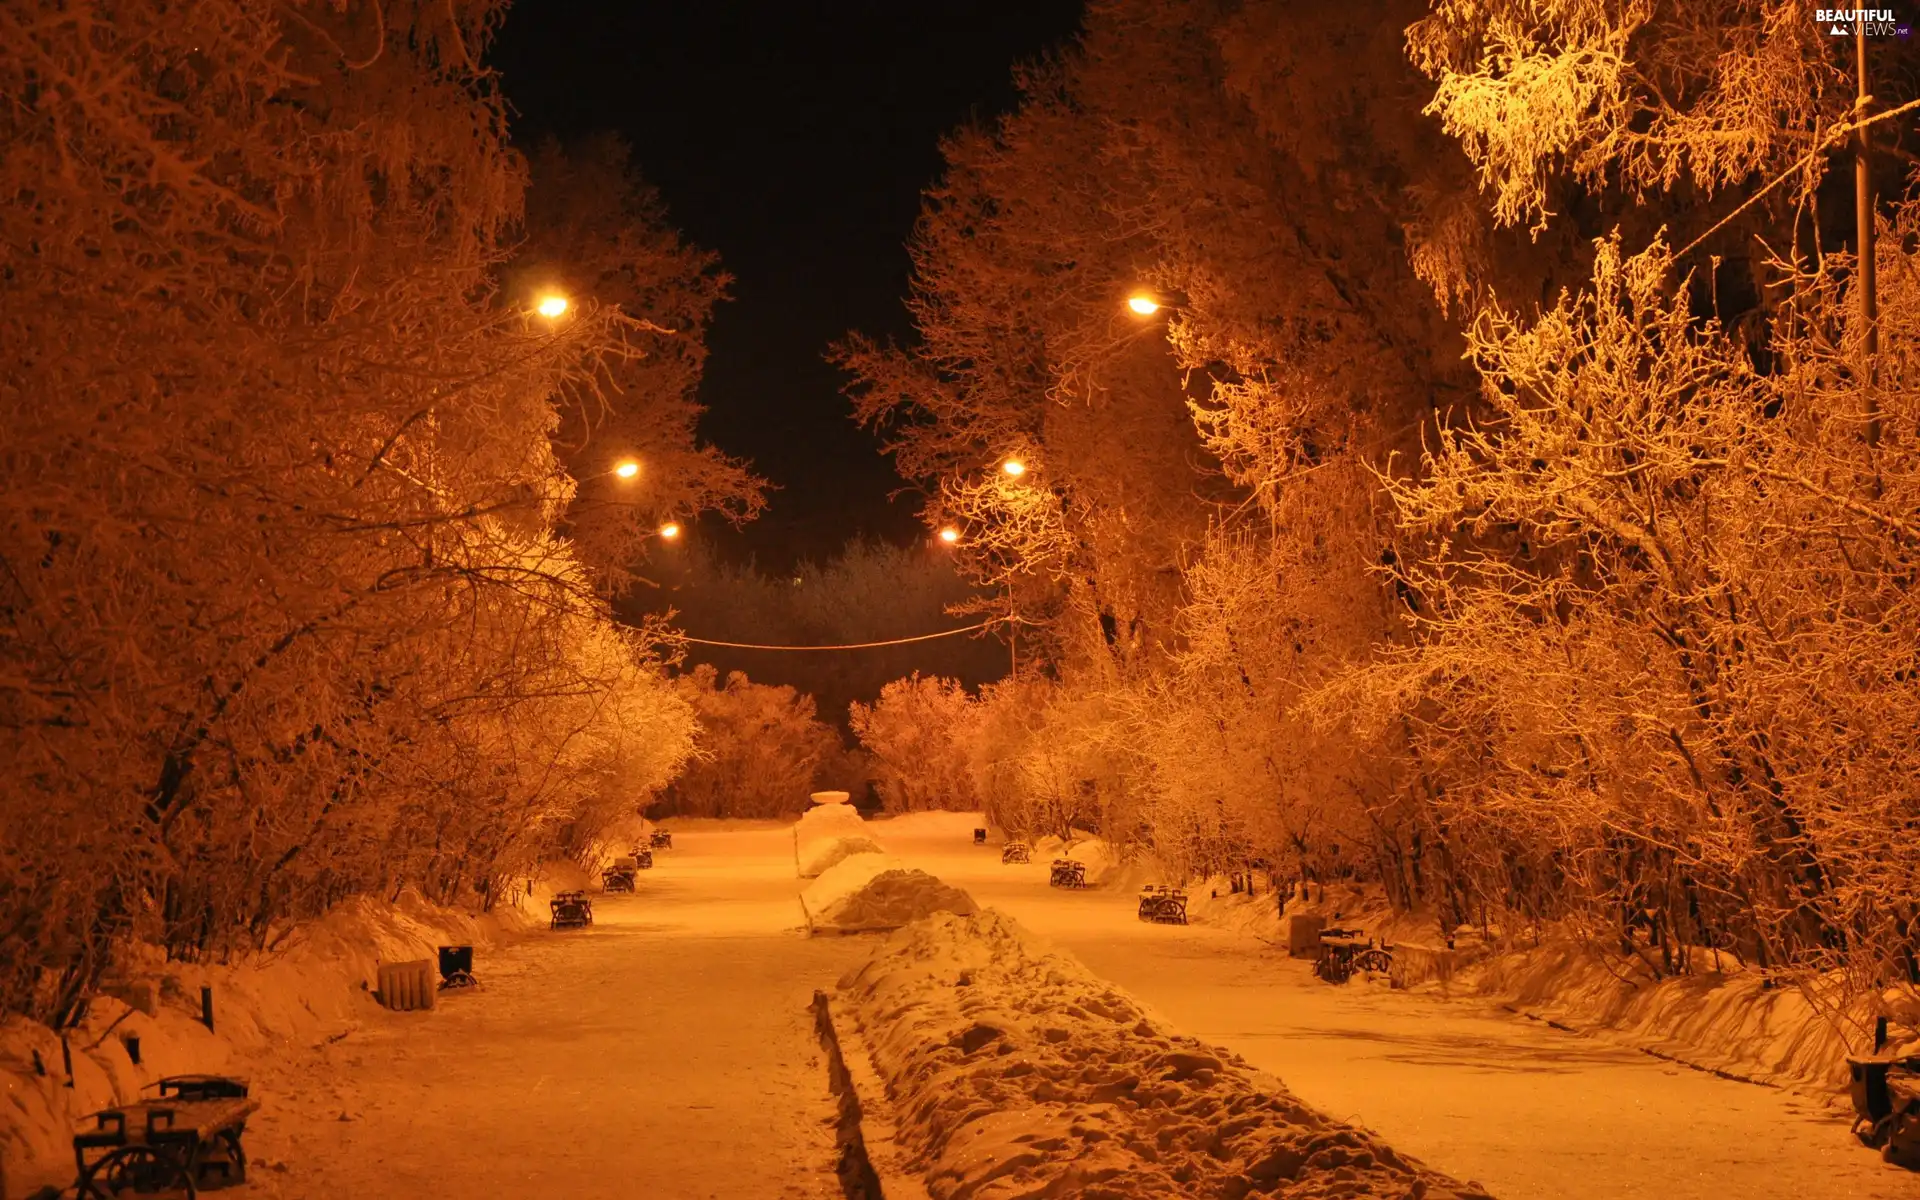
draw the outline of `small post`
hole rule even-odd
[[[70,1045],[66,1032],[61,1033],[61,1042],[64,1070],[66,1078],[65,1086],[69,1089],[73,1089],[75,1085],[73,1067]]]
[[[201,986],[201,1020],[209,1032],[213,1032],[215,1028],[213,1001],[213,992],[211,986]]]
[[[122,1040],[131,1063],[136,1066],[141,1064],[140,1038],[134,1034],[127,1034]]]
[[[1876,1056],[1883,1053],[1887,1041],[1888,1029],[1888,1019],[1884,1014],[1876,1018],[1873,1052]]]

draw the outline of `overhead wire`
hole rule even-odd
[[[1684,257],[1725,226],[1768,195],[1777,187],[1805,168],[1813,159],[1838,145],[1854,132],[1920,107],[1920,100],[1914,100],[1872,116],[1831,127],[1806,154],[1674,255],[1675,259]]]
[[[839,651],[878,648],[933,640],[981,630],[1004,621],[1004,617],[994,617],[965,627],[902,638],[850,644],[794,645],[745,643],[705,639],[679,634],[671,635],[670,639],[691,644],[728,648],[776,651]]]

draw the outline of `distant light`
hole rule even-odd
[[[1162,306],[1150,296],[1145,294],[1136,294],[1128,299],[1127,305],[1135,313],[1142,316],[1150,316],[1159,311]]]
[[[623,479],[631,479],[638,475],[641,468],[637,460],[628,459],[620,462],[614,469],[614,474]]]
[[[680,534],[682,528],[676,523],[669,522],[661,526],[658,532],[661,537],[670,540],[677,538]]]
[[[548,294],[539,298],[536,306],[536,310],[540,316],[549,319],[555,319],[566,313],[569,307],[569,301],[565,296],[554,294]]]
[[[956,543],[959,539],[960,535],[958,530],[952,527],[945,527],[938,531],[938,536],[941,541],[950,544]]]
[[[1009,458],[1002,463],[1002,470],[1008,475],[1014,477],[1021,477],[1028,471],[1025,463],[1016,458]]]

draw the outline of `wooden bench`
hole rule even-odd
[[[246,1083],[224,1076],[186,1075],[159,1080],[160,1096],[103,1109],[92,1115],[95,1127],[75,1135],[73,1142],[77,1171],[76,1200],[103,1200],[124,1195],[183,1194],[191,1200],[202,1189],[230,1186],[244,1182],[246,1159],[242,1141],[247,1117],[260,1106],[248,1097]]]

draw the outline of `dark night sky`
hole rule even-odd
[[[938,138],[973,117],[988,118],[1013,105],[1012,67],[1073,36],[1082,6],[1075,0],[821,0],[807,2],[522,0],[513,7],[492,53],[523,138],[616,129],[633,145],[639,169],[662,191],[674,222],[694,242],[718,252],[736,282],[710,333],[702,434],[779,485],[768,513],[742,534],[702,529],[730,557],[751,552],[768,567],[829,554],[851,536],[875,534],[900,542],[918,535],[915,496],[886,500],[901,484],[871,437],[851,422],[840,375],[820,358],[827,345],[851,329],[906,337],[907,239],[923,189],[938,177]]]

